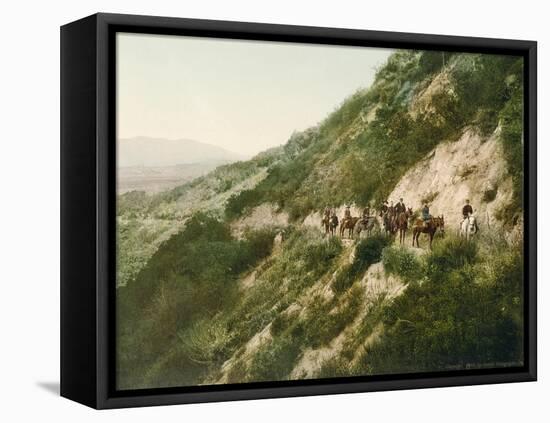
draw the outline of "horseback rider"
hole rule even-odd
[[[397,204],[394,208],[397,215],[398,214],[404,212],[406,212],[406,207],[403,201],[403,198],[400,198],[399,202]]]
[[[474,213],[473,209],[468,198],[464,201],[466,202],[462,209],[463,221],[469,218],[469,216],[473,215]],[[477,220],[474,220],[474,225],[476,234],[479,230],[479,226],[478,228]]]
[[[467,203],[463,206],[462,210],[462,214],[464,218],[464,219],[468,218],[470,214],[473,214],[473,209],[468,198],[464,201]]]
[[[344,213],[344,217],[342,221],[342,223],[343,225],[345,221],[346,223],[350,218],[351,220],[351,216],[350,205],[346,206]]]
[[[395,212],[395,207],[393,202],[392,200],[388,209],[388,214],[389,212],[390,217],[394,217],[393,216]]]
[[[425,203],[422,209],[421,214],[422,219],[425,227],[427,227],[431,219],[431,217],[428,205],[429,204]]]
[[[363,210],[362,214],[362,218],[365,222],[369,220],[368,219],[370,215],[370,207],[367,205]]]
[[[388,212],[388,202],[389,201],[385,200],[380,208],[380,216],[382,216]]]
[[[326,206],[323,212],[322,225],[325,225],[329,223],[330,221],[331,209],[328,204]]]
[[[326,221],[328,225],[328,230],[330,234],[334,234],[334,230],[335,230],[339,223],[338,218],[336,214],[334,209],[330,209],[330,214],[326,217]]]

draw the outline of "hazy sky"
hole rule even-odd
[[[385,49],[212,39],[191,37],[119,33],[117,37],[117,94],[118,106],[117,129],[119,139],[140,136],[174,139],[187,138],[216,145],[238,153],[251,155],[286,142],[294,130],[303,130],[321,121],[345,99],[359,88],[369,86],[372,82],[376,68],[383,64],[392,50]]]

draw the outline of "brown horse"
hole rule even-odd
[[[328,235],[330,230],[330,216],[328,215],[324,215],[322,220],[321,222],[321,226],[324,227],[325,231],[325,235]]]
[[[399,240],[400,244],[404,244],[405,240],[406,232],[408,228],[408,222],[409,218],[412,214],[412,209],[410,208],[404,212],[400,212],[397,217],[396,222],[396,226],[399,231]]]
[[[351,217],[341,221],[340,228],[340,236],[343,237],[345,229],[349,230],[348,234],[348,238],[352,238],[353,236],[354,229],[356,224],[360,218],[358,217]]]
[[[437,231],[438,227],[443,234],[444,232],[444,219],[443,215],[438,217],[432,217],[425,226],[423,219],[417,219],[413,227],[413,236],[412,245],[415,246],[415,240],[416,242],[416,246],[419,247],[419,243],[418,239],[421,233],[427,233],[429,236],[430,243],[429,245],[431,250],[432,246],[432,242],[436,231]]]
[[[382,219],[383,225],[387,236],[388,235],[392,235],[395,233],[394,226],[394,219],[393,215],[388,212],[387,212],[383,214]]]

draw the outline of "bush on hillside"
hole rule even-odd
[[[405,248],[399,247],[386,247],[382,253],[382,260],[386,274],[393,274],[399,276],[406,282],[418,282],[423,278],[424,272],[424,268],[422,263],[418,257]]]

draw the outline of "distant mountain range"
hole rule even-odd
[[[144,137],[123,138],[118,141],[118,167],[130,167],[137,166],[152,167],[173,166],[177,165],[214,162],[230,162],[247,159],[247,156],[238,154],[210,144],[188,139],[181,139],[173,140],[160,138]]]

